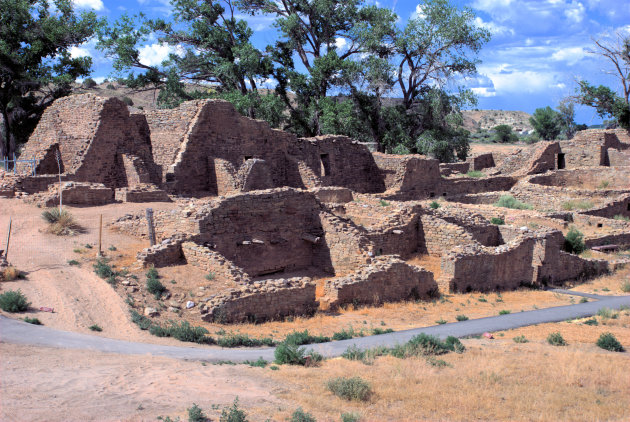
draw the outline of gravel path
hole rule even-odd
[[[424,333],[444,338],[448,336],[464,337],[490,332],[506,330],[526,326],[592,316],[605,307],[617,309],[623,306],[630,307],[630,296],[609,296],[587,295],[597,301],[490,317],[402,331],[375,336],[365,337],[306,346],[328,357],[340,356],[351,344],[364,349],[379,346],[390,346],[407,341],[417,334]],[[213,362],[225,360],[240,362],[247,360],[255,360],[261,357],[269,361],[273,360],[273,348],[232,349],[171,346],[131,342],[88,335],[79,333],[57,330],[49,327],[32,325],[21,321],[0,316],[0,342],[76,349],[80,349],[123,354],[149,354],[189,360],[199,360]],[[556,290],[559,294],[581,295],[577,292]]]

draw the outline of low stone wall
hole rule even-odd
[[[318,305],[316,298],[316,287],[310,278],[290,278],[292,279],[271,280],[256,282],[252,285],[238,290],[233,289],[223,294],[212,296],[206,306],[207,313],[201,318],[205,321],[210,322],[230,323],[251,321],[256,322],[281,318],[292,315],[310,315],[317,309]]]
[[[443,163],[439,164],[440,172],[441,176],[447,177],[453,174],[464,174],[468,172],[470,168],[471,163],[467,162],[463,162],[459,163]]]
[[[445,197],[457,195],[487,192],[508,191],[516,184],[517,180],[513,177],[499,176],[494,177],[478,178],[442,179],[440,186],[435,188],[437,196],[441,196]]]
[[[129,202],[133,203],[152,202],[171,202],[171,201],[166,191],[160,189],[153,185],[136,185],[132,187],[119,188],[115,190],[115,200],[119,202]]]
[[[430,215],[421,215],[420,220],[424,237],[424,248],[420,247],[420,252],[425,252],[431,255],[440,255],[459,245],[466,245],[471,244],[478,245],[473,236],[460,226]]]
[[[614,200],[600,207],[591,210],[580,212],[580,214],[611,218],[618,215],[630,217],[630,194],[621,195]]]
[[[374,255],[374,246],[366,236],[364,230],[362,230],[350,221],[338,217],[322,211],[320,218],[323,229],[323,238],[316,243],[322,245],[322,247],[315,249],[315,255],[313,261],[314,266],[336,275],[341,276],[352,272],[357,268],[370,262],[370,256]]]
[[[164,267],[181,263],[183,259],[182,247],[183,239],[181,238],[169,238],[164,240],[160,243],[144,249],[137,254],[137,259],[143,267],[149,267],[153,266],[157,268]]]
[[[94,206],[107,204],[113,202],[114,196],[114,191],[110,188],[98,183],[68,182],[62,182],[62,198],[63,204],[76,205],[92,205]],[[28,202],[32,202],[47,207],[58,205],[60,201],[58,184],[51,184],[48,188],[48,192],[41,192],[24,198]]]
[[[346,277],[334,279],[326,281],[324,288],[324,299],[332,308],[347,303],[356,303],[377,304],[385,302],[411,299],[428,299],[437,295],[437,285],[434,280],[432,273],[419,267],[409,265],[393,256],[376,257],[371,264]]]
[[[495,163],[494,158],[492,153],[485,153],[487,154],[482,154],[472,157],[468,158],[467,160],[471,165],[471,169],[475,171],[480,171],[484,169],[489,168],[495,167]]]
[[[585,246],[590,249],[597,246],[608,245],[617,245],[623,247],[630,246],[630,232],[624,232],[626,233],[607,234],[609,235],[594,237],[586,237],[584,240]]]
[[[323,203],[327,203],[342,204],[347,203],[353,200],[353,194],[351,190],[347,188],[339,187],[321,187],[310,189],[313,194],[314,193],[318,200]]]
[[[247,284],[251,282],[250,278],[243,270],[232,263],[219,253],[207,247],[199,245],[193,242],[184,242],[181,247],[183,254],[188,264],[195,266],[210,274],[220,279],[233,281],[240,284]]]

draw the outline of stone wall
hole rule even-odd
[[[437,295],[437,285],[434,280],[432,273],[421,268],[409,265],[393,256],[384,256],[375,258],[369,266],[365,266],[349,276],[326,281],[324,288],[324,296],[322,300],[334,307],[347,303],[379,304],[385,302],[413,299],[429,299]]]
[[[580,212],[580,214],[611,218],[618,215],[630,217],[630,194],[624,194],[620,195],[613,200],[604,205],[591,210],[585,211]]]
[[[379,153],[373,153],[374,159],[380,170],[385,186],[385,188],[392,198],[405,199],[429,198],[432,192],[435,197],[435,188],[439,183],[441,179],[439,165],[439,161],[420,155],[394,155]]]
[[[63,204],[72,205],[102,205],[114,202],[114,191],[102,184],[94,183],[68,182],[63,182],[61,191]],[[60,202],[59,188],[59,184],[50,184],[48,190],[49,191],[36,193],[25,198],[28,202],[32,202],[45,207],[58,206]]]
[[[261,322],[266,320],[277,319],[292,315],[310,315],[318,308],[315,291],[317,286],[308,278],[291,278],[293,279],[269,280],[262,282],[256,282],[249,286],[236,290],[231,290],[225,293],[211,297],[207,304],[207,313],[202,317],[204,321],[225,323],[244,322]]]
[[[609,162],[611,167],[625,167],[630,166],[630,151],[621,151],[610,149],[608,151]]]
[[[513,177],[501,176],[494,177],[472,178],[442,179],[439,185],[434,189],[437,196],[445,197],[466,194],[471,194],[485,192],[508,191],[516,184],[517,179]]]
[[[243,269],[236,266],[219,253],[207,247],[199,245],[193,242],[184,242],[181,246],[183,254],[188,264],[198,267],[208,274],[212,274],[213,280],[216,278],[220,280],[229,280],[241,284],[247,284],[251,282],[250,277],[245,273]]]
[[[321,246],[317,251],[313,262],[315,267],[319,268],[327,272],[340,276],[353,272],[358,268],[370,262],[370,257],[374,255],[374,246],[367,237],[365,231],[361,229],[349,220],[344,219],[325,212],[319,213],[323,230],[322,237],[318,242]]]
[[[478,245],[471,234],[462,227],[439,218],[427,214],[420,217],[421,229],[424,235],[424,248],[421,247],[419,251],[428,253],[430,255],[434,255],[439,256],[460,245]]]
[[[505,157],[498,169],[503,174],[510,174],[516,176],[521,176],[542,173],[549,170],[553,170],[557,168],[558,154],[561,153],[560,146],[557,142],[540,142],[531,146],[521,149],[514,153]]]
[[[584,240],[585,246],[589,249],[597,246],[610,245],[616,245],[622,247],[626,247],[630,246],[630,232],[621,232],[623,233],[610,234],[602,236],[586,236]]]
[[[171,238],[165,239],[162,242],[144,249],[137,254],[137,261],[144,267],[152,267],[159,268],[182,263],[183,259],[182,244],[185,240],[181,237],[175,237]]]
[[[353,200],[353,193],[350,189],[341,187],[320,187],[311,189],[310,188],[310,192],[314,193],[318,200],[323,203],[330,204],[344,204],[349,202]]]
[[[460,162],[456,163],[439,163],[440,172],[441,176],[448,177],[454,174],[466,174],[470,170],[471,164],[470,162]]]
[[[139,184],[132,187],[128,187],[116,189],[115,194],[115,200],[121,202],[130,202],[134,203],[149,202],[170,202],[171,200],[168,195],[164,190],[158,189],[155,185]]]
[[[468,158],[467,160],[471,165],[471,169],[475,171],[480,171],[484,169],[489,168],[495,167],[495,163],[494,158],[492,153],[484,153],[486,154],[481,154]]]

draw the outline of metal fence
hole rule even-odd
[[[16,158],[15,153],[12,160],[7,157],[3,157],[0,161],[0,166],[3,170],[8,171],[13,171],[13,173],[17,173],[18,168],[18,164],[25,164],[27,169],[29,169],[29,171],[24,172],[31,175],[36,175],[36,170],[37,160],[34,159],[30,160],[20,160]]]

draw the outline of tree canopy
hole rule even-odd
[[[92,60],[88,57],[71,57],[70,48],[83,43],[93,35],[100,23],[95,14],[91,12],[75,14],[70,0],[55,0],[51,3],[45,0],[0,0],[0,85],[0,157],[13,155],[18,143],[25,142],[45,109],[56,99],[69,94],[75,79],[89,75]]]

